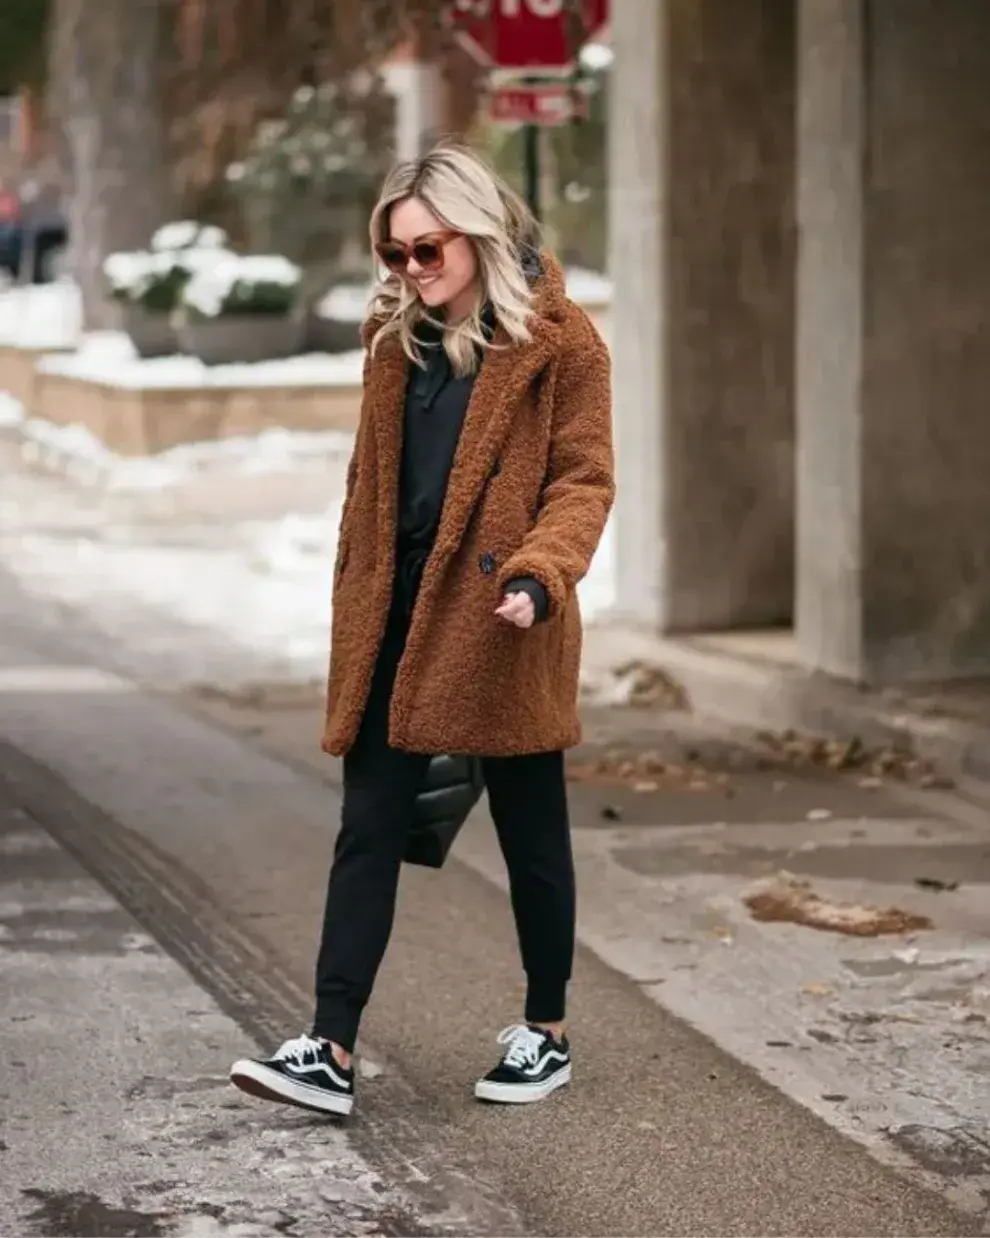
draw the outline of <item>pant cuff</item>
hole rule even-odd
[[[528,984],[525,1012],[525,1020],[530,1023],[552,1023],[564,1021],[566,1009],[567,980],[536,980],[530,977]]]
[[[311,1035],[315,1038],[331,1041],[348,1053],[354,1053],[358,1030],[359,1019],[348,1012],[337,1010],[318,1010],[312,1026]]]

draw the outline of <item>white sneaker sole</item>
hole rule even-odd
[[[354,1101],[353,1096],[334,1094],[300,1081],[294,1081],[257,1062],[246,1059],[235,1062],[230,1071],[230,1081],[242,1091],[257,1098],[287,1104],[317,1112],[346,1116],[351,1113]]]
[[[537,1102],[547,1097],[557,1089],[570,1083],[572,1076],[572,1065],[568,1063],[553,1075],[544,1080],[532,1083],[504,1084],[481,1079],[475,1086],[475,1096],[477,1100],[506,1104],[524,1104]]]

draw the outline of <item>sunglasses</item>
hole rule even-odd
[[[391,271],[401,274],[406,272],[410,260],[414,260],[423,271],[438,271],[444,266],[444,253],[446,245],[464,234],[451,230],[427,233],[418,237],[408,244],[392,239],[380,242],[375,245],[376,254],[382,263]]]

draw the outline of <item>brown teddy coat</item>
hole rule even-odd
[[[614,498],[609,351],[586,315],[566,297],[562,269],[547,253],[535,289],[530,343],[512,344],[500,328],[476,378],[451,473],[438,533],[424,571],[391,701],[390,743],[397,748],[421,753],[499,756],[563,749],[579,742],[578,683],[582,636],[576,586],[587,571]],[[396,337],[388,337],[366,362],[361,415],[348,476],[334,579],[331,659],[323,749],[338,756],[348,750],[357,736],[387,618],[393,584],[403,411],[409,364]],[[524,631],[495,616],[505,583],[529,575],[547,589],[548,619]],[[380,324],[371,320],[364,329],[367,341]]]

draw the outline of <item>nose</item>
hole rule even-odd
[[[407,266],[407,272],[410,278],[417,279],[423,274],[423,269],[414,257],[410,257]]]

